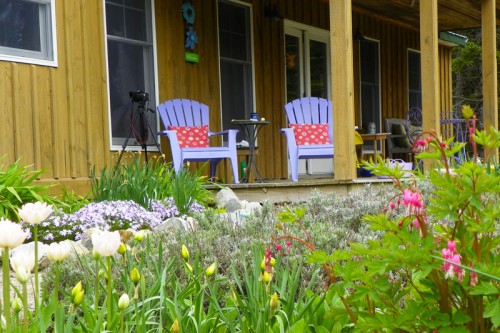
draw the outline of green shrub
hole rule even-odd
[[[30,202],[43,201],[49,203],[56,203],[58,202],[46,193],[51,185],[38,185],[33,183],[44,171],[32,171],[30,166],[21,166],[19,160],[9,165],[4,171],[4,165],[0,165],[0,216],[13,221],[19,221],[17,210],[23,205]]]

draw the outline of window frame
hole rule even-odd
[[[26,2],[30,2],[45,6],[39,10],[40,22],[40,40],[41,52],[3,46],[0,46],[0,61],[6,61],[54,67],[58,67],[57,36],[56,15],[55,0],[25,0]]]
[[[134,45],[151,46],[152,62],[148,71],[145,70],[144,76],[145,80],[152,75],[153,79],[149,79],[152,83],[154,91],[153,98],[151,98],[151,91],[146,91],[150,96],[148,108],[156,110],[156,107],[159,103],[157,48],[155,10],[155,0],[146,0],[149,7],[151,17],[149,21],[151,25],[149,35],[150,33],[151,43],[112,35],[110,40],[107,31],[107,23],[106,4],[107,0],[102,0],[103,8],[104,39],[106,67],[106,77],[107,81],[106,85],[108,105],[108,128],[110,151],[116,151],[123,150],[126,137],[115,137],[120,140],[120,144],[114,144],[113,130],[112,125],[113,123],[112,118],[111,97],[109,84],[111,80],[109,70],[109,58],[108,41],[120,42],[127,41],[129,45]],[[160,144],[159,136],[148,132],[149,136],[148,141],[148,151],[154,152],[158,152],[158,147],[152,141],[151,135],[155,135],[157,143]],[[125,151],[143,151],[143,146],[132,144],[133,136],[131,136]],[[156,134],[160,129],[159,115],[154,111],[155,124],[151,124],[151,128]],[[131,107],[136,106],[131,103]]]

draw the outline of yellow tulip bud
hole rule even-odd
[[[468,105],[463,105],[462,108],[462,114],[464,118],[464,119],[468,119],[472,118],[472,117],[474,113],[473,109]]]
[[[213,262],[205,271],[206,276],[210,277],[211,276],[216,272],[217,267],[217,263],[215,262]]]
[[[118,248],[117,253],[121,255],[124,255],[125,254],[127,249],[126,245],[122,242]]]
[[[269,303],[270,307],[270,310],[271,314],[275,312],[279,305],[279,301],[277,292],[275,292],[272,296]]]
[[[183,244],[181,248],[181,255],[184,260],[187,261],[189,260],[189,252],[186,246],[186,245]]]
[[[129,305],[130,301],[129,297],[125,292],[120,298],[118,302],[118,309],[122,311],[126,309]]]
[[[263,272],[266,268],[266,259],[264,258],[261,263],[260,267]]]
[[[276,264],[276,259],[273,257],[271,257],[270,262],[271,267],[274,267]]]
[[[132,282],[136,285],[138,284],[141,278],[141,276],[137,268],[135,266],[130,273],[130,278]]]
[[[84,290],[81,290],[73,299],[73,304],[76,306],[80,305],[83,301],[84,297]]]
[[[13,313],[18,313],[22,310],[23,306],[22,301],[19,297],[17,297],[13,299],[11,305],[11,309],[15,312]]]
[[[171,332],[177,333],[178,331],[179,333],[179,323],[177,319],[173,322],[173,323],[171,327]]]
[[[186,267],[190,273],[193,273],[193,269],[191,265],[187,262],[185,262]]]
[[[134,233],[134,240],[138,241],[139,242],[143,240],[146,235],[146,231],[144,230],[140,230]]]
[[[269,283],[272,279],[272,273],[270,273],[265,270],[264,270],[261,275],[260,277],[260,281],[267,283]]]
[[[79,281],[72,290],[71,295],[73,299],[74,299],[76,295],[82,291],[82,283],[83,282]]]

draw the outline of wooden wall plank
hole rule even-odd
[[[15,141],[15,133],[16,129],[14,125],[14,118],[13,99],[8,97],[13,95],[12,86],[13,88],[12,64],[7,62],[0,62],[0,86],[0,90],[5,98],[0,98],[0,113],[2,117],[2,121],[0,121],[0,166],[10,164],[16,160],[14,139]]]

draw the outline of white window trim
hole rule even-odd
[[[111,113],[111,101],[109,91],[109,85],[108,83],[110,79],[108,61],[108,53],[106,13],[106,0],[102,0],[103,6],[103,17],[104,37],[106,68],[106,88],[108,104],[108,133],[109,137],[110,151],[121,151],[124,145],[113,145]],[[159,87],[157,47],[156,30],[155,0],[149,0],[151,3],[151,23],[152,27],[153,59],[154,80],[155,92],[155,105],[159,105]],[[142,151],[142,147],[130,145],[126,147],[126,151]],[[156,128],[151,128],[159,132],[160,128],[159,117],[155,109],[156,124]],[[148,151],[153,152],[158,152],[158,148],[154,145],[152,146],[148,146]],[[156,137],[157,142],[161,145],[159,134]]]
[[[44,52],[38,52],[23,50],[19,51],[26,54],[26,56],[19,56],[3,54],[1,50],[2,48],[7,49],[6,47],[0,47],[0,61],[6,61],[46,66],[54,67],[58,67],[57,35],[56,14],[56,0],[30,0],[33,2],[43,4],[50,4],[50,20],[51,18],[50,26],[46,26],[45,29],[51,29],[52,31],[51,45],[45,45],[41,48],[48,47],[52,49],[53,60],[47,60],[29,57],[30,53],[34,55],[40,55]],[[50,53],[50,50],[47,51]]]

